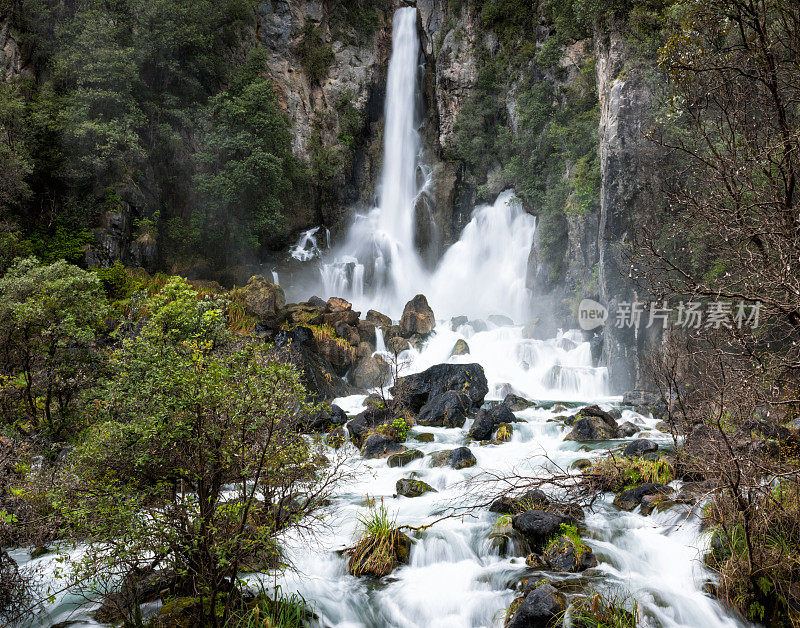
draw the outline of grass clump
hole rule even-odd
[[[592,597],[580,601],[573,605],[569,610],[571,625],[576,628],[636,628],[639,624],[638,603],[628,594],[621,592],[597,592]]]
[[[354,546],[345,550],[348,560],[348,572],[355,576],[369,575],[379,577],[385,576],[392,572],[399,564],[408,562],[411,541],[408,537],[401,533],[396,526],[396,522],[389,514],[382,501],[378,506],[373,503],[366,514],[359,516],[359,522],[361,526],[360,536]]]
[[[271,597],[263,591],[250,602],[246,604],[241,612],[233,615],[226,624],[226,628],[304,628],[314,616],[313,611],[303,596],[296,592],[287,595],[278,585]]]
[[[410,422],[404,417],[396,417],[391,422],[379,426],[377,430],[379,433],[397,442],[404,442],[407,438],[412,426]]]
[[[621,458],[610,455],[595,462],[583,471],[583,480],[591,485],[597,490],[608,492],[617,492],[631,488],[644,483],[654,483],[667,484],[675,478],[675,472],[673,466],[665,460],[647,460],[640,458]]]
[[[576,527],[568,524],[561,524],[560,527],[559,534],[555,535],[548,543],[547,548],[551,548],[551,546],[556,545],[564,538],[568,539],[573,545],[577,554],[589,551],[589,548],[585,544],[580,536]]]

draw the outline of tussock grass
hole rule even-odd
[[[607,592],[596,592],[592,597],[579,601],[566,611],[569,616],[571,626],[575,628],[636,628],[639,624],[638,602],[631,596],[623,591],[609,591]]]
[[[598,490],[606,492],[617,492],[649,482],[667,484],[675,478],[675,472],[673,467],[669,462],[660,459],[651,461],[640,458],[627,458],[610,455],[595,462],[583,471],[583,480],[590,483]]]
[[[400,545],[402,537],[396,526],[395,519],[390,516],[382,501],[377,505],[372,505],[367,513],[359,517],[361,532],[356,544],[345,551],[348,556],[348,572],[355,576],[370,575],[381,577],[389,574],[399,565],[398,554],[401,549]]]

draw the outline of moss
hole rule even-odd
[[[314,85],[318,85],[327,74],[334,59],[331,44],[325,41],[321,28],[308,21],[305,25],[297,51],[298,55],[309,80]]]

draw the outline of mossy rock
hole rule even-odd
[[[455,344],[450,352],[450,356],[457,356],[466,355],[470,354],[470,349],[468,343],[463,339],[459,339]]]
[[[435,489],[423,481],[414,479],[404,479],[397,480],[396,487],[397,494],[403,496],[411,498],[418,497],[428,492],[437,492]]]
[[[513,426],[507,423],[501,423],[498,427],[494,438],[492,442],[495,444],[500,444],[510,441],[513,434]]]
[[[586,469],[592,466],[591,460],[584,458],[580,458],[571,463],[570,468],[576,470],[581,470]]]
[[[420,433],[412,435],[412,439],[422,443],[429,443],[434,442],[434,434],[430,433]]]
[[[415,460],[421,459],[425,455],[420,451],[415,449],[411,449],[403,452],[390,455],[387,459],[388,466],[393,468],[406,466]]]

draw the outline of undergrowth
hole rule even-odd
[[[622,458],[610,455],[595,462],[583,471],[583,481],[592,483],[597,490],[608,492],[616,492],[637,486],[644,483],[654,483],[667,484],[675,478],[675,472],[673,466],[665,460],[646,460],[642,458]]]

